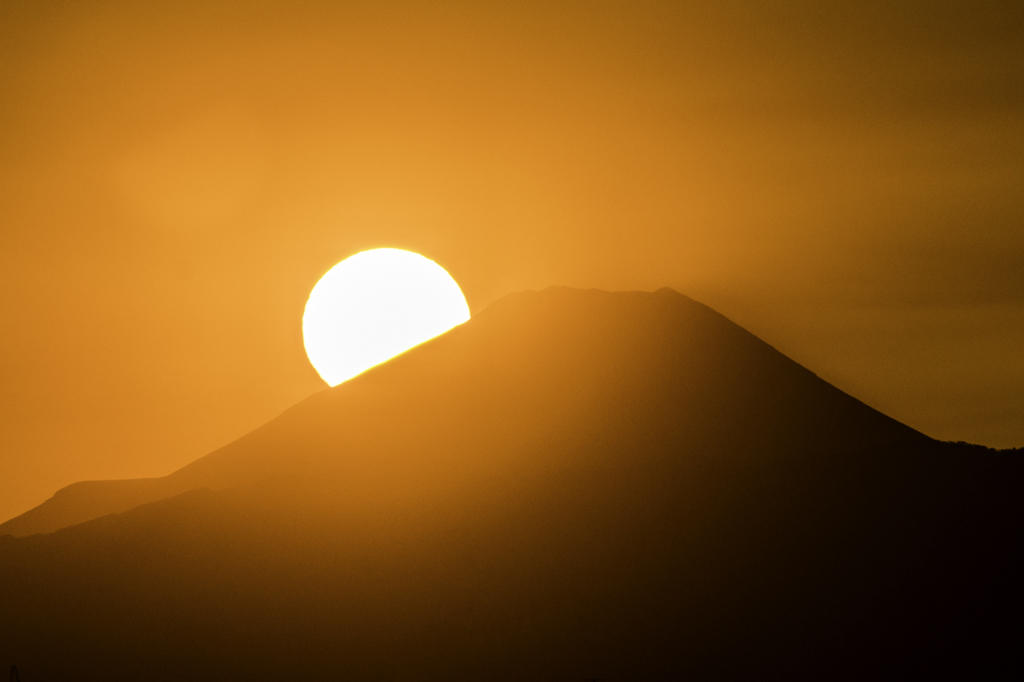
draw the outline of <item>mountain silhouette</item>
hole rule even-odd
[[[923,442],[928,439],[847,396],[710,309],[666,288],[653,294],[588,292],[553,287],[541,293],[528,292],[503,299],[464,326],[337,389],[317,394],[261,428],[169,476],[158,479],[78,482],[57,492],[51,500],[0,526],[0,533],[21,536],[48,532],[202,487],[220,488],[282,475],[329,471],[365,465],[379,469],[383,452],[398,447],[403,469],[410,465],[407,449],[449,448],[473,434],[493,453],[535,430],[549,427],[583,429],[581,436],[592,440],[616,422],[665,416],[660,431],[685,429],[688,438],[675,444],[735,452],[738,440],[758,449],[742,454],[752,464],[798,443],[850,449],[876,444]],[[405,442],[410,435],[397,429],[415,417],[431,441]],[[375,451],[372,459],[353,457],[361,447]],[[603,432],[597,440],[616,436]]]
[[[1020,453],[934,441],[838,390],[717,313],[674,291],[612,293],[553,288],[507,296],[463,325],[345,383],[314,395],[251,433],[162,479],[92,482],[67,487],[41,506],[0,526],[0,654],[16,662],[26,679],[276,679],[285,675],[315,679],[673,679],[683,676],[893,677],[957,671],[975,676],[998,666],[1020,668],[1011,623],[1017,619]]]

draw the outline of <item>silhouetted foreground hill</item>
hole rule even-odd
[[[902,677],[939,672],[978,676],[998,665],[1022,672],[1017,649],[1021,457],[931,440],[845,395],[711,310],[667,289],[651,294],[550,289],[506,297],[455,330],[345,384],[313,396],[242,439],[161,480],[82,484],[6,525],[0,532],[48,530],[107,512],[122,511],[44,535],[0,538],[0,658],[18,664],[24,681],[68,679],[602,679],[674,679],[684,676]]]

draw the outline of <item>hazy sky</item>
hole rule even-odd
[[[842,389],[933,437],[1006,447],[1024,444],[1024,4],[1007,2],[582,2],[574,3],[56,2],[5,0],[0,15],[0,520],[18,514],[75,480],[163,475],[261,424],[324,385],[304,357],[301,311],[310,288],[331,265],[359,250],[383,245],[413,250],[436,260],[460,282],[474,312],[506,293],[551,285],[652,290],[668,285],[712,306]]]

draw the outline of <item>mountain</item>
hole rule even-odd
[[[863,447],[869,442],[923,442],[927,439],[845,395],[708,308],[670,290],[611,294],[552,288],[540,294],[529,292],[504,298],[464,326],[338,388],[317,394],[256,431],[162,479],[78,482],[59,491],[49,501],[0,526],[0,535],[24,536],[45,533],[201,487],[222,488],[280,475],[326,471],[365,464],[379,467],[382,450],[397,450],[408,467],[407,449],[448,448],[470,436],[459,425],[465,425],[491,454],[530,431],[546,428],[583,429],[572,438],[592,438],[618,421],[664,417],[658,432],[686,430],[685,444],[736,452],[736,439],[757,439],[758,459],[770,456],[768,450],[790,447],[792,440],[829,442],[832,447]],[[405,433],[411,420],[433,423],[426,433]],[[348,455],[362,449],[376,451],[372,459],[358,460]],[[631,432],[626,424],[615,428],[621,436]]]
[[[1013,632],[1020,570],[1020,453],[936,442],[848,396],[710,309],[670,290],[618,293],[553,288],[507,296],[465,324],[344,384],[311,396],[263,427],[160,480],[79,483],[1,528],[0,548],[0,651],[29,679],[275,679],[289,674],[314,679],[673,679],[683,676],[892,677],[957,670],[976,675],[1001,663],[1020,669]]]

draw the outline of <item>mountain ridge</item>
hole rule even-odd
[[[220,485],[209,478],[209,470],[217,467],[213,463],[245,448],[246,444],[276,429],[277,425],[318,402],[332,400],[329,396],[350,390],[353,384],[365,383],[381,372],[391,372],[390,367],[406,363],[407,356],[417,357],[445,339],[466,333],[462,328],[456,328],[389,361],[335,388],[319,391],[289,408],[267,423],[166,476],[159,478],[78,482],[60,489],[51,499],[0,525],[0,535],[9,534],[17,537],[49,532],[107,514],[126,511],[132,507],[176,495],[195,488]],[[654,299],[683,305],[707,327],[726,327],[733,343],[757,348],[768,362],[781,365],[813,382],[818,382],[886,420],[897,422],[840,391],[752,334],[707,306],[666,287],[653,292],[602,292],[596,289],[580,290],[563,287],[550,287],[539,292],[527,291],[502,297],[461,327],[484,324],[507,308],[522,307],[524,302],[538,298],[593,297],[611,296]],[[912,429],[900,424],[909,433]],[[261,475],[273,475],[266,471]]]
[[[1018,454],[935,441],[848,396],[715,312],[679,294],[552,289],[506,297],[458,328],[336,387],[314,394],[273,421],[167,477],[184,491],[45,534],[0,537],[0,654],[31,680],[330,679],[533,679],[828,678],[971,676],[1021,670],[1015,629],[1022,558],[1017,544],[1024,512],[1018,493],[1024,462]]]

